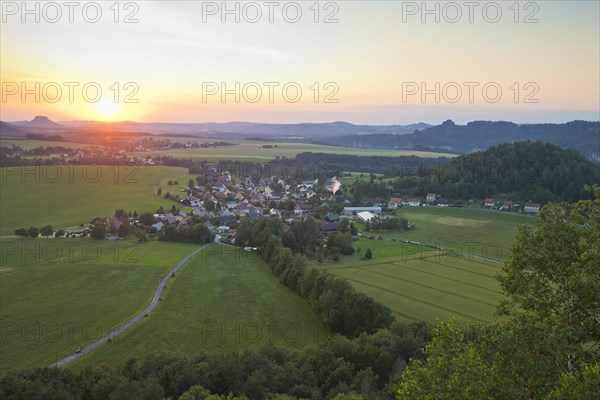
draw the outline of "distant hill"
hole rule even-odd
[[[385,134],[402,135],[411,133],[418,129],[424,129],[432,125],[421,123],[403,126],[404,125],[356,125],[341,121],[329,123],[270,124],[264,123],[240,122],[214,123],[141,123],[128,121],[114,122],[79,121],[60,122],[65,126],[72,128],[94,130],[141,131],[159,135],[164,134],[185,134],[206,137],[215,137],[227,139],[246,139],[250,137],[265,137],[270,139],[297,140],[302,140],[318,138],[325,138],[343,135],[356,135]]]
[[[349,135],[326,139],[325,143],[338,146],[397,149],[415,149],[419,148],[440,149],[465,154],[483,150],[495,145],[520,141],[539,140],[557,145],[563,148],[574,148],[589,159],[600,162],[600,122],[574,121],[562,124],[534,124],[520,125],[510,122],[497,122],[479,121],[471,122],[466,125],[457,125],[449,120],[438,126],[433,126],[405,135],[376,134],[364,136],[360,135]]]
[[[394,183],[394,189],[400,192],[411,191],[416,195],[424,195],[429,192],[434,192],[451,199],[482,198],[502,194],[510,196],[515,195],[517,200],[545,202],[552,201],[573,201],[591,197],[584,189],[585,184],[600,184],[600,168],[573,149],[563,149],[554,145],[538,141],[507,144],[492,147],[485,151],[454,158],[446,165],[429,171],[423,176],[403,176]]]
[[[29,133],[27,130],[17,126],[4,122],[0,121],[0,136],[9,137],[24,137]]]
[[[49,129],[59,129],[64,127],[56,122],[51,121],[48,117],[44,116],[36,116],[33,120],[29,121],[19,121],[12,124],[17,125],[23,127]]]

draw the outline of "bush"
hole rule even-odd
[[[20,229],[16,229],[14,232],[16,236],[26,237],[29,236],[29,233],[27,229],[23,228],[18,228]]]

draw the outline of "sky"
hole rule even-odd
[[[205,2],[199,1],[76,2],[71,9],[62,2],[1,1],[0,60],[1,102],[0,119],[4,121],[27,120],[42,114],[56,121],[83,120],[161,122],[215,122],[242,121],[284,123],[346,121],[361,124],[406,124],[420,122],[439,123],[450,118],[459,124],[474,120],[508,120],[520,123],[600,120],[600,2],[596,1],[543,1],[454,2],[390,1]]]

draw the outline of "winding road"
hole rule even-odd
[[[112,338],[117,337],[128,329],[138,323],[150,312],[156,308],[163,290],[167,282],[171,279],[172,275],[178,271],[184,264],[197,254],[211,244],[206,244],[189,254],[184,258],[163,278],[154,292],[154,296],[150,304],[145,309],[123,325],[112,331],[107,335],[85,347],[79,353],[75,353],[51,365],[51,367],[61,367],[85,354],[89,353],[101,345],[107,342]]]

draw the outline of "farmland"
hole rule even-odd
[[[251,348],[257,349],[270,342],[286,348],[300,348],[325,338],[327,333],[305,301],[299,296],[280,284],[262,260],[252,253],[247,253],[235,248],[218,245],[212,245],[194,258],[178,273],[174,280],[165,291],[160,306],[139,325],[97,351],[83,357],[72,364],[77,368],[102,362],[113,363],[126,360],[130,357],[142,357],[157,350],[178,351],[190,354],[201,351],[218,352]]]
[[[56,141],[36,140],[16,138],[12,138],[0,137],[0,146],[10,147],[13,145],[20,147],[24,150],[28,150],[40,147],[52,147],[77,148],[92,146],[91,144],[76,143],[72,142],[60,141]]]
[[[158,155],[189,159],[200,159],[209,161],[226,160],[253,161],[257,162],[268,161],[277,157],[294,158],[298,153],[305,152],[367,156],[409,156],[414,155],[424,157],[454,157],[454,155],[438,153],[407,150],[385,150],[327,146],[303,143],[260,141],[226,141],[232,143],[237,143],[237,145],[213,148],[176,149],[143,153],[130,153],[129,156],[141,156]],[[178,141],[187,142],[189,138],[179,138]],[[270,148],[263,148],[264,145],[273,146]],[[214,141],[208,139],[202,141]]]
[[[421,320],[433,323],[439,320],[446,320],[452,316],[465,321],[490,321],[501,295],[495,277],[500,271],[500,265],[464,255],[450,254],[418,246],[384,240],[371,240],[362,238],[354,242],[354,248],[361,248],[361,253],[342,258],[340,263],[324,263],[321,268],[335,275],[346,279],[357,289],[391,308],[398,319],[407,322]],[[362,255],[370,247],[374,255],[372,260],[362,260]]]
[[[0,314],[2,337],[2,350],[0,361],[0,376],[13,369],[48,365],[69,354],[76,348],[90,343],[143,309],[150,302],[155,287],[170,268],[195,249],[197,245],[153,241],[139,246],[130,240],[114,243],[84,239],[4,239],[0,240],[2,251],[2,269],[0,281]]]
[[[407,218],[409,222],[414,224],[415,228],[407,231],[389,232],[381,232],[381,236],[431,244],[449,248],[453,250],[503,260],[509,256],[517,226],[521,224],[531,224],[535,221],[535,217],[515,213],[491,211],[479,208],[448,208],[426,207],[403,207],[395,212],[397,216]]]
[[[367,232],[369,236],[380,236],[385,240],[371,240],[364,237],[354,243],[354,248],[360,248],[362,253],[343,258],[339,264],[323,264],[326,270],[349,281],[359,290],[390,307],[398,319],[406,321],[422,320],[434,322],[454,316],[465,321],[490,321],[501,297],[496,277],[500,272],[501,263],[496,263],[479,258],[486,257],[501,260],[508,259],[518,224],[532,224],[536,218],[520,214],[490,211],[485,209],[471,208],[404,207],[396,211],[396,215],[407,219],[415,227],[406,231]],[[405,240],[447,248],[450,252],[399,242],[395,240]],[[371,248],[374,255],[372,260],[361,260],[366,248]]]
[[[1,235],[11,235],[16,228],[51,224],[55,229],[76,226],[83,223],[87,223],[96,216],[104,217],[110,215],[120,208],[128,211],[153,212],[160,206],[169,207],[178,203],[158,197],[155,193],[158,187],[176,193],[182,188],[187,186],[188,179],[193,178],[184,168],[166,167],[135,167],[124,165],[112,166],[46,166],[1,168],[0,214],[2,218]],[[168,180],[179,181],[177,186],[168,186]]]

